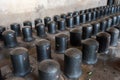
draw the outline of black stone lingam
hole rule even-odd
[[[95,36],[100,30],[100,23],[99,22],[95,22],[91,24],[93,26],[92,35]]]
[[[107,6],[105,9],[105,16],[109,15],[109,11]]]
[[[44,19],[44,23],[46,27],[48,24],[49,21],[50,23],[51,19],[50,17],[45,17]]]
[[[67,16],[68,16],[72,17],[73,15],[72,11],[71,13],[70,11]]]
[[[82,34],[82,30],[78,29],[72,29],[74,30],[70,31],[70,44],[73,46],[81,46]]]
[[[41,23],[39,23],[36,25],[37,35],[38,36],[42,38],[46,36],[45,27],[45,25]]]
[[[88,13],[89,11],[89,9],[85,9],[85,13]]]
[[[47,26],[48,24],[47,28],[48,26],[48,33],[51,34],[55,34],[56,32],[56,27],[57,29],[56,22],[55,21],[52,21],[48,22]]]
[[[99,43],[99,48],[98,53],[104,53],[108,52],[109,44],[110,46],[110,41],[111,37],[109,33],[105,32],[101,32],[97,34],[96,39]]]
[[[103,17],[105,16],[105,12],[104,8],[102,9],[100,9],[100,16]]]
[[[86,39],[91,37],[93,28],[92,25],[88,24],[87,24],[83,26],[82,29],[82,39]]]
[[[76,79],[75,80],[77,79],[78,80],[80,77],[82,73],[81,67],[82,53],[79,49],[74,48],[71,48],[67,49],[64,55],[64,73],[67,77],[69,79],[74,79],[72,80]]]
[[[35,26],[40,23],[42,23],[42,19],[41,18],[37,18],[37,20],[36,18],[34,22]]]
[[[110,28],[111,26],[112,28],[112,20],[113,19],[109,18],[107,20],[107,25],[106,30]]]
[[[30,21],[24,21],[23,24],[23,26],[30,26],[32,30],[32,22]]]
[[[115,28],[119,30],[119,35],[118,39],[120,39],[120,26],[115,26]]]
[[[21,77],[12,77],[4,80],[27,80]]]
[[[57,53],[64,53],[65,51],[68,47],[68,36],[64,34],[60,34],[56,36],[55,39],[55,49]]]
[[[4,79],[1,73],[1,69],[0,71],[0,80],[4,80]]]
[[[85,12],[85,10],[81,10],[80,9],[79,14],[84,14]]]
[[[66,18],[66,26],[69,28],[73,28],[74,26],[74,22],[73,17],[70,16]]]
[[[111,35],[110,46],[117,46],[118,42],[119,34],[119,30],[113,27],[107,30],[107,32]]]
[[[15,32],[12,30],[7,30],[2,33],[4,41],[4,45],[9,48],[11,48],[16,47],[18,43],[17,40]]]
[[[26,42],[30,42],[34,40],[32,33],[32,30],[30,26],[25,26],[22,28],[23,40]]]
[[[112,6],[113,4],[113,0],[108,0],[107,5],[108,5]]]
[[[75,11],[74,10],[73,15],[79,15],[79,11]]]
[[[120,23],[120,15],[117,15],[117,25],[119,25]]]
[[[13,74],[16,76],[22,77],[28,75],[26,74],[30,73],[31,69],[29,61],[29,57],[28,50],[27,49],[22,47],[18,47],[18,48],[13,49],[10,53],[12,65],[13,67]]]
[[[60,18],[60,16],[59,15],[55,15],[53,18],[56,23]]]
[[[88,21],[88,22],[92,20],[92,14],[93,13],[90,12],[86,13],[86,21]]]
[[[80,24],[80,16],[79,15],[75,15],[73,16],[74,24],[75,26],[76,24],[76,26]]]
[[[59,63],[53,60],[47,59],[48,60],[44,60],[38,64],[38,65],[39,79],[42,80],[59,80],[60,78],[60,67]]]
[[[10,25],[11,29],[11,30],[15,31],[16,36],[20,36],[21,34],[21,29],[20,24],[16,23],[14,23]]]
[[[59,19],[58,22],[58,30],[63,31],[67,28],[66,27],[65,19]]]
[[[100,16],[100,11],[98,10],[97,9],[96,14],[97,19],[98,19],[102,16]]]
[[[0,27],[0,40],[3,40],[3,36],[2,33],[6,30],[5,27],[1,26]]]
[[[115,13],[115,9],[113,5],[111,8],[111,13],[114,14]]]
[[[82,59],[85,64],[95,64],[97,61],[97,53],[99,45],[99,43],[94,39],[89,38],[89,39],[84,40],[82,44],[82,50],[83,54]]]
[[[100,31],[102,32],[106,31],[107,23],[107,21],[106,20],[102,20],[101,22],[100,20]]]
[[[43,39],[39,41],[38,41],[36,45],[37,57],[37,61],[40,62],[43,60],[48,59],[52,58],[51,57],[51,46],[49,41],[44,39]]]
[[[86,23],[86,14],[84,13],[85,14],[80,14],[80,23]]]
[[[112,19],[112,24],[114,27],[117,23],[117,16],[113,16]]]
[[[61,14],[61,18],[66,19],[67,14],[66,16],[66,14]]]
[[[96,15],[97,17],[96,11],[92,11],[91,14],[92,20],[96,20]]]

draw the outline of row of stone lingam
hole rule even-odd
[[[32,28],[33,26],[37,27],[37,34],[40,38],[41,37],[45,36],[45,31],[43,27],[45,26],[47,27],[47,32],[51,34],[57,33],[56,32],[56,30],[61,31],[66,30],[66,28],[73,28],[77,26],[82,25],[84,23],[86,23],[97,20],[101,18],[102,18],[116,14],[119,14],[120,10],[120,6],[118,5],[114,5],[112,6],[105,6],[89,9],[79,11],[71,12],[70,12],[67,14],[56,15],[53,17],[53,21],[50,17],[45,17],[44,19],[44,23],[43,25],[43,20],[39,18],[35,20],[33,24],[32,23],[31,21],[25,21],[23,22],[23,26],[30,26]],[[19,36],[21,31],[20,30],[20,29],[22,25],[21,25],[18,23],[14,23],[10,25],[12,30],[16,31],[16,35]],[[116,19],[120,19],[119,18],[119,16],[114,16],[112,20],[113,20],[113,24],[115,23]],[[3,26],[0,27],[1,31],[0,33],[2,33],[5,29],[5,27],[1,27]],[[111,23],[111,20],[107,19],[108,23],[110,22]],[[38,26],[42,26],[42,27],[38,27]],[[103,20],[99,21],[102,22],[102,21]],[[110,24],[108,25],[109,27],[110,25]],[[116,20],[118,21],[120,20]],[[48,23],[49,21],[49,25]]]
[[[46,32],[47,30],[47,34],[50,36],[49,34],[56,34],[61,32],[73,30],[71,29],[76,28],[82,28],[83,33],[83,39],[84,39],[90,36],[89,32],[87,33],[87,30],[90,26],[94,28],[92,29],[91,30],[93,35],[96,35],[97,31],[98,33],[98,29],[100,26],[100,31],[104,31],[112,26],[118,25],[120,21],[119,10],[119,6],[109,6],[109,7],[105,7],[95,8],[95,10],[95,11],[94,10],[94,9],[90,9],[88,10],[82,11],[82,14],[77,13],[79,12],[74,12],[73,14],[71,13],[70,12],[66,18],[66,15],[64,15],[64,19],[63,20],[63,14],[61,19],[60,16],[58,16],[58,15],[54,17],[54,22],[53,20],[52,22],[50,17],[46,17],[44,20],[45,26],[43,23],[42,25],[42,20],[40,19],[36,19],[35,22],[35,29],[37,30],[33,30],[33,33],[36,33],[38,37],[42,38],[46,37]],[[23,39],[25,42],[29,42],[33,40],[32,33],[32,23],[30,21],[26,21],[23,23],[24,27],[22,29]],[[11,24],[11,30],[15,31],[15,35],[18,36],[22,35],[21,34],[20,24],[14,23],[15,24]],[[2,41],[2,32],[5,31],[5,27],[0,26],[2,27],[0,27],[1,31],[0,29],[1,32],[0,37]],[[82,23],[90,24],[89,23],[92,25],[86,25],[80,24],[81,22],[82,20]],[[96,12],[97,11],[98,11],[102,12],[100,14]],[[90,15],[93,13],[91,12],[95,12],[95,13],[94,15]],[[103,15],[103,13],[107,15],[109,15],[107,16]],[[88,34],[89,34],[88,36],[84,36],[84,35]],[[95,18],[93,22],[92,19],[92,18]],[[90,13],[89,14],[89,15],[86,14]],[[99,15],[99,17],[96,16]],[[99,10],[104,10],[102,11]],[[110,7],[110,11],[109,10]],[[107,14],[106,13],[107,11]],[[59,29],[56,29],[57,28]]]
[[[112,27],[106,32],[101,32],[96,35],[96,39],[90,38],[87,39],[82,42],[82,49],[74,48],[68,48],[67,43],[68,45],[68,37],[67,39],[66,35],[62,34],[56,37],[56,52],[51,52],[51,46],[50,41],[43,39],[37,42],[36,47],[36,49],[37,53],[33,53],[33,54],[37,54],[37,61],[31,60],[34,62],[30,63],[30,59],[34,59],[35,58],[30,58],[29,60],[29,53],[27,49],[23,47],[18,47],[11,49],[10,53],[8,52],[10,59],[12,63],[12,73],[8,73],[3,76],[6,78],[8,79],[6,80],[15,80],[13,79],[20,80],[25,80],[23,79],[29,80],[49,80],[70,80],[68,79],[75,80],[79,80],[80,79],[82,74],[81,63],[92,65],[96,63],[97,63],[98,58],[97,56],[98,54],[96,53],[100,53],[107,54],[109,49],[109,46],[113,46],[113,47],[117,45],[118,38],[119,34],[119,30],[116,28]],[[64,69],[61,73],[62,68],[61,70],[60,65],[63,65],[54,60],[55,56],[55,55],[53,54],[58,54],[59,57],[61,54],[64,55],[64,61],[63,59],[64,65]],[[78,35],[77,37],[79,37]],[[75,37],[74,39],[76,39]],[[75,41],[74,43],[76,43]],[[37,66],[39,67],[36,67]],[[39,71],[36,71],[37,70]],[[39,79],[38,78],[39,76]]]
[[[71,16],[67,17],[65,20],[63,19],[58,20],[57,23],[53,22],[55,21],[51,21],[47,23],[48,33],[45,32],[46,28],[41,22],[37,23],[35,29],[37,30],[32,30],[31,26],[30,28],[27,21],[27,25],[23,25],[26,26],[22,28],[23,37],[23,41],[20,35],[21,33],[20,26],[19,24],[15,24],[11,25],[11,30],[7,30],[2,33],[1,38],[1,46],[0,46],[2,50],[6,50],[8,53],[10,57],[10,59],[12,63],[13,72],[7,78],[8,80],[11,78],[12,80],[16,76],[23,77],[23,80],[25,79],[30,80],[31,76],[26,76],[32,73],[38,77],[38,75],[40,80],[57,80],[62,79],[60,80],[69,79],[79,79],[82,73],[81,65],[81,61],[82,63],[91,64],[95,64],[97,61],[97,53],[108,53],[109,44],[111,46],[116,46],[120,35],[119,29],[120,31],[120,29],[119,25],[120,21],[119,13],[117,13],[109,16],[103,17],[104,19],[98,20],[94,22],[87,22],[91,24],[86,24],[79,26],[78,25],[73,27],[73,23],[76,23],[75,19]],[[33,68],[33,64],[32,66],[29,61],[29,56],[27,47],[30,51],[32,43],[36,45],[36,48],[33,44],[32,48],[35,48],[37,52],[37,64],[34,63],[34,60],[32,63],[38,67]],[[52,55],[54,53],[58,53],[64,55],[64,70],[62,75],[61,72],[60,66],[61,64],[54,60],[54,58]],[[55,51],[52,46],[54,45],[49,42],[54,42],[55,44]],[[35,34],[36,32],[39,37],[35,36],[33,38],[32,33]],[[57,32],[56,28],[56,24],[58,25],[60,26]],[[22,80],[22,78],[15,78],[18,80]],[[81,49],[77,49],[78,47],[82,47]],[[68,46],[70,40],[70,46]],[[2,42],[4,42],[4,45],[2,45]],[[39,74],[36,73],[38,70]],[[70,48],[72,47],[77,47],[75,48]],[[19,36],[19,37],[16,38],[16,36]],[[37,79],[32,79],[35,80],[39,80]],[[77,20],[81,20],[79,19],[77,18]],[[67,29],[64,27],[68,27]],[[9,54],[9,50],[11,50],[10,52]],[[70,18],[70,19],[67,18],[71,17]],[[93,36],[92,37],[92,38],[89,37]],[[50,51],[53,50],[53,52]],[[49,19],[44,19],[47,20]],[[20,45],[23,44],[25,45]]]

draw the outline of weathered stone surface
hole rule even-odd
[[[10,25],[10,23],[16,22],[21,23],[25,20],[29,20],[33,21],[34,19],[39,17],[42,18],[46,16],[52,16],[56,14],[58,14],[70,12],[77,10],[85,9],[90,8],[96,7],[99,6],[103,6],[107,4],[107,0],[9,0],[11,1],[7,0],[1,0],[0,3],[0,25],[4,25],[6,26]]]

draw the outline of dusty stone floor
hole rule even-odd
[[[120,43],[117,44],[119,44],[116,48],[112,48],[115,50],[109,53],[110,54],[103,56],[105,55],[102,55],[98,54],[98,62],[94,65],[88,65],[82,64],[82,67],[83,73],[79,80],[120,80]],[[0,49],[0,67],[5,78],[8,78],[13,76],[11,66],[11,62],[9,56],[9,51],[13,50],[11,49]],[[38,74],[36,57],[36,49],[35,45],[34,45],[33,42],[32,42],[27,44],[27,47],[25,44],[24,46],[28,48],[30,56],[30,62],[33,69],[33,74],[31,74],[25,77],[28,80],[34,79],[32,80],[34,80],[38,78],[37,76]],[[63,69],[64,65],[63,64],[64,58],[64,54],[56,54],[56,52],[54,52],[54,41],[52,41],[52,47],[53,45],[52,52],[52,58],[60,63],[61,67],[61,70],[63,74]],[[64,75],[61,78],[64,80],[69,80],[65,78],[67,77],[63,77]],[[31,44],[34,46],[32,46],[30,47]],[[76,47],[79,48],[80,50],[80,47]],[[73,46],[68,46],[71,47]],[[23,46],[22,44],[21,46]]]
[[[82,67],[83,73],[79,80],[120,80],[120,42],[118,42],[118,46],[116,48],[112,48],[113,50],[107,55],[102,55],[98,54],[98,62],[94,65],[88,65],[82,64]],[[19,42],[23,43],[21,44],[18,46],[23,46],[27,48],[28,48],[30,56],[30,62],[33,69],[32,73],[34,74],[30,74],[24,78],[28,79],[26,80],[32,80],[30,79],[36,80],[38,77],[38,70],[37,66],[38,64],[36,60],[36,48],[34,43],[36,42],[34,41],[30,43],[24,43],[23,42],[21,38],[18,38]],[[13,77],[10,58],[9,56],[9,52],[13,49],[3,49],[1,46],[0,49],[0,67],[2,71],[2,75],[6,78]],[[51,35],[52,37],[52,38],[50,37],[46,38],[49,39],[51,41],[52,47],[52,58],[60,63],[61,67],[61,71],[63,74],[63,69],[64,65],[63,64],[64,58],[64,54],[56,54],[56,52],[54,52],[54,39],[53,39],[55,35]],[[62,77],[63,80],[68,80],[70,79],[65,79],[65,77]],[[69,37],[68,33],[70,32],[67,32],[66,33]],[[36,38],[37,39],[41,39],[39,38],[35,36]],[[61,33],[65,33],[66,32],[61,32]],[[73,47],[71,46],[69,45],[69,47]],[[80,50],[80,47],[76,47],[79,48]],[[2,44],[0,44],[0,45],[4,45]],[[0,43],[2,43],[1,41]]]

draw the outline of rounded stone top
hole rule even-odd
[[[51,17],[46,16],[45,18],[44,16],[44,20],[49,20],[50,22],[51,18]]]
[[[80,29],[76,29],[78,28],[72,30],[69,32],[74,33],[82,33],[82,30]]]
[[[1,26],[0,27],[0,32],[1,32],[5,31],[5,27]]]
[[[38,23],[38,25],[37,23],[35,27],[39,27],[39,26],[43,27],[46,26],[42,23]]]
[[[79,15],[73,15],[74,19],[76,17],[79,17]]]
[[[112,18],[108,18],[107,20],[112,22]]]
[[[65,19],[67,15],[63,13],[62,15],[61,13],[61,18]]]
[[[95,45],[96,46],[100,45],[99,44],[95,39],[89,38],[85,40],[84,39],[83,44],[91,46]]]
[[[40,23],[38,22],[42,23],[42,19],[40,18],[36,18],[35,21],[35,23]]]
[[[19,77],[11,77],[13,78],[5,79],[6,80],[26,80],[26,79]]]
[[[54,18],[55,22],[56,21],[60,19],[60,16],[59,15],[55,15]]]
[[[41,39],[43,40],[39,40],[36,44],[36,46],[42,46],[46,45],[46,46],[50,45],[50,41],[49,41],[45,39]]]
[[[68,36],[64,34],[60,34],[55,37],[57,38],[68,38]]]
[[[101,24],[106,23],[108,22],[104,19],[105,20],[101,20],[100,22]]]
[[[90,24],[86,24],[81,27],[85,28],[92,28],[92,25]]]
[[[68,12],[67,15],[69,16],[73,16],[73,12]]]
[[[25,20],[27,21],[22,22],[25,24],[26,22],[27,24],[30,23],[31,25],[31,21]]]
[[[59,15],[55,15],[54,17],[61,17]]]
[[[65,20],[73,19],[73,17],[69,16],[65,18],[67,19]]]
[[[101,32],[97,34],[97,37],[110,37],[110,34],[106,32]]]
[[[50,21],[49,20],[48,25],[55,24],[57,23],[54,21]]]
[[[32,22],[30,21],[24,21],[23,24],[25,26],[31,26],[32,28]]]
[[[90,24],[94,25],[100,25],[100,23],[96,21],[95,21]]]
[[[8,35],[15,34],[15,31],[11,30],[7,30],[3,32],[2,35]]]
[[[119,33],[119,30],[113,27],[109,29],[106,31],[109,33]]]
[[[117,19],[117,16],[113,16],[113,18]]]
[[[75,11],[74,10],[73,15],[79,15],[79,11]]]
[[[48,59],[44,60],[39,63],[38,69],[43,72],[48,73],[55,73],[59,71],[60,71],[60,66],[58,62],[54,60]]]
[[[15,48],[11,51],[10,52],[11,55],[22,55],[28,53],[28,50],[26,48],[22,47],[19,47]]]
[[[116,28],[120,30],[120,26],[113,26]]]
[[[25,26],[21,29],[31,29],[31,27],[29,26]]]
[[[57,21],[60,22],[65,22],[65,19],[61,18]]]
[[[20,24],[16,23],[13,23],[9,26],[14,27],[20,27]]]
[[[66,50],[65,53],[66,56],[77,59],[81,58],[82,53],[81,50],[80,50],[76,48],[70,48]]]

